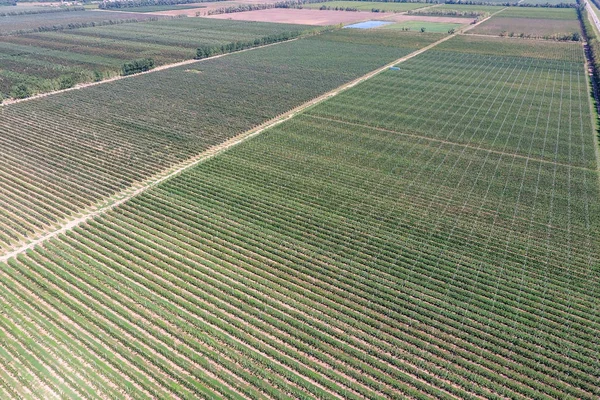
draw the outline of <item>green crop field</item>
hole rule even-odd
[[[407,12],[411,15],[436,16],[459,17],[464,17],[467,22],[470,22],[466,19],[472,19],[485,17],[490,15],[503,9],[505,7],[493,6],[463,5],[446,4],[414,10]]]
[[[509,18],[526,18],[555,20],[568,20],[570,21],[577,20],[576,10],[572,8],[545,8],[523,7],[509,7],[502,11],[498,16]]]
[[[215,46],[238,42],[244,42],[285,33],[310,31],[315,27],[300,25],[277,24],[192,18],[181,18],[169,20],[102,26],[98,27],[0,37],[0,93],[7,97],[26,97],[17,90],[25,85],[25,95],[33,94],[55,90],[71,86],[76,83],[103,79],[120,74],[123,64],[134,59],[151,58],[157,66],[180,61],[192,59],[196,56],[196,49],[201,46]],[[113,15],[120,13],[108,12]]]
[[[525,0],[519,4],[529,5],[550,6],[550,7],[559,5],[564,4],[568,4],[575,5],[577,2],[574,0]]]
[[[135,20],[142,20],[150,18],[157,18],[154,16],[131,12],[117,13],[105,11],[72,11],[68,12],[49,12],[37,14],[28,14],[12,16],[0,17],[0,36],[10,34],[35,31],[41,29],[45,30],[56,29],[68,29],[70,25],[100,23],[104,21]]]
[[[84,11],[83,7],[79,6],[15,6],[10,6],[8,7],[0,7],[0,17],[10,17],[18,15],[32,14],[51,13],[59,12],[80,11]]]
[[[171,179],[0,266],[0,297],[5,311],[0,314],[0,390],[3,397],[175,398],[468,399],[596,399],[600,395],[598,359],[599,222],[599,175],[583,51],[580,44],[458,36],[368,80]],[[296,46],[327,45],[315,38],[227,57],[266,70],[286,67],[268,60],[268,53],[285,51],[300,58]],[[338,32],[334,48],[321,47],[330,71],[345,71],[333,60],[349,51],[342,46],[365,33]],[[324,75],[312,60],[313,71],[299,76],[330,82],[336,74]],[[155,115],[158,123],[187,105],[166,103],[164,114]],[[258,102],[242,94],[249,104],[246,113]],[[252,87],[267,90],[263,79]],[[87,137],[90,148],[102,146]],[[66,108],[54,102],[55,113]],[[209,70],[199,63],[200,76]]]
[[[355,32],[344,30],[215,59],[30,101],[5,106],[0,109],[2,132],[0,136],[4,156],[0,161],[0,170],[5,184],[2,215],[0,221],[0,248],[7,248],[85,208],[225,140],[338,86],[428,44],[442,36],[432,34],[415,34],[407,32]]]
[[[382,400],[391,399],[596,400],[600,398],[600,132],[596,102],[598,41],[587,26],[583,46],[575,8],[505,7],[506,0],[491,0],[501,6],[345,1],[286,6],[384,8],[463,18],[437,20],[470,23],[503,10],[465,33],[447,34],[455,24],[413,21],[364,30],[193,18],[140,22],[5,35],[1,23],[33,15],[0,16],[0,92],[4,98],[26,89],[31,94],[125,73],[132,68],[164,64],[222,53],[233,53],[31,99],[0,104],[0,399],[77,399]],[[78,16],[79,11],[36,14],[39,22],[57,13]],[[284,40],[288,41],[245,51],[236,50]],[[401,31],[409,25],[426,33]]]
[[[571,37],[578,41],[580,37],[579,33],[580,28],[575,9],[571,8],[562,9],[558,8],[509,7],[471,31],[468,33],[478,34],[512,36],[522,36],[540,38],[558,39],[563,40]]]

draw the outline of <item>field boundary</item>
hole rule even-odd
[[[391,67],[411,59],[454,37],[456,35],[447,35],[437,41],[395,60],[360,77],[323,94],[253,128],[233,137],[218,145],[214,146],[191,158],[122,191],[98,203],[93,207],[80,211],[79,216],[32,240],[0,256],[0,262],[5,262],[75,227],[105,213],[161,183],[182,173],[255,136],[290,119],[303,111],[361,83],[383,72]],[[487,20],[487,18],[466,28],[468,30]],[[226,53],[212,58],[226,56],[233,53]],[[261,47],[276,45],[285,42],[279,42]],[[243,50],[247,51],[260,47]],[[107,81],[94,83],[99,84]],[[193,60],[196,62],[204,60]],[[145,72],[149,73],[155,70]],[[141,74],[131,75],[136,76]]]

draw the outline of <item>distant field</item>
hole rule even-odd
[[[179,18],[152,22],[114,25],[63,31],[0,37],[0,92],[8,98],[18,85],[23,84],[33,93],[44,92],[59,89],[63,82],[84,82],[119,75],[122,65],[128,61],[141,58],[152,58],[156,65],[161,65],[194,58],[198,47],[228,44],[238,41],[247,41],[291,31],[303,31],[312,27],[296,25],[224,21],[194,18]]]
[[[518,18],[541,19],[554,20],[550,23],[556,23],[555,20],[569,20],[567,21],[577,20],[577,14],[575,9],[571,8],[544,8],[522,7],[509,7],[502,11],[497,17],[510,18]]]
[[[480,147],[509,152],[526,149],[526,156],[541,158],[549,162],[556,161],[592,169],[596,162],[590,137],[563,131],[569,122],[567,117],[576,111],[582,115],[576,122],[587,132],[591,130],[586,97],[577,98],[585,89],[585,72],[582,67],[582,49],[580,43],[561,43],[527,40],[509,40],[498,38],[473,37],[466,35],[442,43],[418,58],[419,62],[411,61],[401,64],[400,71],[389,71],[351,91],[343,93],[310,113],[316,116],[401,132],[407,132],[462,144],[476,142]],[[456,97],[458,91],[473,94],[453,107],[445,108],[439,107],[435,118],[427,118],[429,108],[424,107],[422,112],[398,101],[385,102],[387,92],[391,96],[401,87],[406,99],[416,99],[426,80],[436,85],[438,95],[447,91]],[[421,70],[425,64],[441,65],[457,65],[462,62],[469,71],[472,65],[483,68],[469,84],[463,83],[458,88],[441,73],[427,78]],[[514,121],[514,130],[527,132],[527,137],[498,129],[505,116]],[[480,84],[489,89],[499,79],[497,90],[506,87],[507,92],[501,91],[487,97],[480,97]],[[541,99],[549,100],[554,96],[553,104],[561,109],[554,112]],[[513,108],[513,99],[532,107]],[[468,109],[483,108],[476,115],[469,115]],[[510,96],[502,106],[497,102],[503,95]],[[530,120],[525,116],[542,113],[539,119]],[[426,96],[422,99],[431,106],[435,100]],[[574,148],[586,150],[584,154],[573,154]],[[547,93],[548,88],[556,87],[561,92]],[[482,62],[475,62],[479,56]],[[443,97],[435,98],[443,102]],[[493,69],[489,63],[495,63]]]
[[[520,4],[529,4],[542,5],[540,6],[547,5],[553,5],[553,6],[561,4],[576,4],[576,1],[572,0],[525,0]]]
[[[442,36],[434,34],[417,34],[390,31],[354,32],[345,30],[176,68],[31,101],[4,106],[0,111],[2,116],[2,134],[0,138],[0,190],[4,197],[3,207],[8,212],[0,214],[0,249],[18,243],[79,211],[202,151],[292,108],[297,105],[430,43]]]
[[[385,400],[390,399],[597,399],[600,395],[598,383],[598,312],[600,220],[598,168],[583,51],[580,44],[455,37],[435,48],[378,75],[177,176],[106,213],[0,265],[0,335],[0,391],[3,397],[122,398],[124,393],[136,398]],[[395,43],[420,41],[408,35],[391,42],[390,31],[361,32],[345,30],[329,37],[301,40],[193,66],[202,72],[173,71],[162,80],[129,80],[118,102],[106,92],[96,100],[77,93],[76,102],[55,102],[42,113],[24,115],[21,144],[33,154],[32,142],[54,135],[35,135],[23,125],[54,121],[68,146],[78,137],[87,150],[117,155],[129,153],[128,173],[141,170],[131,143],[105,141],[119,119],[132,136],[157,144],[143,152],[161,158],[161,146],[168,138],[174,148],[191,146],[185,135],[167,128],[214,123],[206,104],[246,103],[215,115],[214,131],[282,100],[271,89],[295,96],[304,84],[323,87],[376,61],[378,52],[391,57]],[[78,135],[67,136],[65,111],[74,103],[87,114],[100,104],[89,128],[82,114]],[[46,155],[62,167],[78,164],[72,160]],[[103,179],[97,163],[85,179]],[[128,84],[145,81],[146,96]],[[116,159],[103,155],[104,168],[113,168]],[[368,46],[368,36],[387,47]],[[169,97],[186,86],[186,96]]]
[[[135,7],[118,9],[114,9],[111,11],[128,11],[144,13],[149,12],[154,12],[174,10],[182,10],[193,9],[204,8],[204,6],[197,4],[190,4],[180,5],[174,4],[172,5],[146,6],[147,7]]]
[[[581,32],[575,9],[532,8],[524,7],[511,7],[501,12],[468,33],[478,34],[495,35],[513,35],[517,36],[521,35],[542,38],[554,38]]]
[[[484,5],[450,4],[442,4],[434,7],[428,10],[449,10],[470,11],[480,11],[485,12],[491,14],[498,11],[502,10],[505,6],[492,6]],[[427,10],[423,10],[423,12],[427,11]]]
[[[9,16],[13,16],[16,14],[37,14],[42,13],[65,12],[70,12],[78,10],[83,7],[79,6],[22,6],[10,6],[0,7],[0,17]]]
[[[508,40],[498,37],[483,37],[464,35],[435,47],[436,51],[441,51],[458,52],[470,54],[480,54],[490,56],[499,56],[520,57],[563,61],[576,60],[580,58],[581,49],[580,45],[573,43],[556,43],[548,41],[520,40]]]
[[[422,3],[405,3],[383,2],[348,1],[326,1],[328,2],[307,4],[302,5],[302,8],[318,9],[324,6],[332,9],[339,8],[343,9],[346,8],[354,8],[360,11],[370,11],[373,9],[377,9],[381,11],[394,12],[401,12],[429,6],[432,4]]]
[[[444,4],[423,9],[418,9],[410,11],[409,14],[413,15],[452,16],[472,18],[482,15],[490,15],[502,9],[504,7],[490,6],[464,5]]]
[[[405,21],[407,22],[396,23],[382,26],[380,29],[389,29],[398,30],[407,29],[413,31],[418,31],[422,28],[425,28],[426,32],[430,32],[445,33],[452,29],[458,29],[466,24],[452,23],[421,22],[419,21]]]
[[[47,30],[52,29],[61,29],[68,28],[70,24],[98,23],[105,21],[134,20],[142,20],[157,17],[150,15],[146,15],[142,13],[129,12],[125,13],[117,13],[106,11],[72,11],[70,12],[58,12],[38,14],[30,14],[5,17],[0,17],[0,36],[22,31],[30,32],[42,28]]]

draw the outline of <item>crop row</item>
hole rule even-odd
[[[2,160],[0,164],[0,190],[3,194],[0,216],[0,239],[3,249],[20,243],[79,212],[168,168],[321,94],[407,53],[415,46],[427,44],[427,40],[420,38],[407,44],[394,45],[354,44],[340,39],[355,32],[319,36],[203,62],[41,99],[7,106],[2,109]],[[370,36],[376,44],[383,39],[375,32]],[[399,36],[382,34],[385,39]]]
[[[141,397],[260,398],[415,398],[514,399],[598,398],[598,301],[598,174],[595,162],[587,157],[593,131],[583,118],[589,118],[586,87],[571,61],[550,62],[502,58],[483,61],[459,52],[432,61],[426,53],[402,65],[405,76],[392,70],[342,93],[344,102],[334,98],[154,188],[99,217],[2,265],[0,298],[12,312],[0,318],[1,357],[17,361],[0,374],[0,387],[14,397],[10,384],[22,379],[22,391],[44,389],[70,397],[110,397],[122,391]],[[475,135],[465,123],[453,136],[441,137],[431,123],[454,104],[469,104],[459,115],[486,115],[490,127]],[[391,105],[420,117],[407,129],[381,127],[378,111]],[[421,68],[449,73],[445,84],[421,81],[418,90],[398,91],[398,82],[420,73]],[[547,128],[533,131],[545,145],[539,153],[528,125],[518,125],[514,114],[544,122]],[[370,104],[360,114],[361,121],[348,121],[355,104]],[[419,102],[424,93],[438,93],[428,102]],[[463,82],[476,82],[462,91]],[[550,130],[550,120],[561,126]]]
[[[254,40],[293,32],[296,36],[315,29],[304,25],[259,23],[232,21],[217,21],[208,19],[191,18],[185,19],[150,21],[142,23],[114,23],[75,29],[47,29],[54,31],[21,34],[0,37],[0,67],[3,79],[2,97],[24,98],[39,93],[67,88],[82,82],[97,81],[120,74],[123,64],[138,58],[151,58],[157,66],[195,58],[197,47],[225,46],[238,42],[253,42]],[[31,68],[41,61],[40,56],[44,57],[43,68]],[[121,14],[123,19],[130,13],[107,13],[113,16]],[[106,12],[84,12],[91,15],[104,15]],[[148,14],[132,14],[146,18]]]
[[[583,53],[578,63],[521,57],[517,61],[510,57],[471,55],[433,51],[402,64],[400,71],[387,71],[354,90],[343,93],[331,101],[311,110],[311,115],[401,132],[408,132],[454,143],[478,147],[589,168],[596,164],[592,137],[580,134],[592,129],[587,94],[587,76],[581,64]],[[439,93],[449,93],[464,100],[448,104],[443,96],[426,97],[432,87]],[[458,68],[467,68],[459,82],[453,77]],[[432,108],[439,118],[429,118]]]

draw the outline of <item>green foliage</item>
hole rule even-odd
[[[93,73],[93,80],[94,82],[98,82],[104,79],[105,78],[103,73],[97,70],[94,70]]]
[[[539,9],[542,8],[576,8],[577,6],[576,2],[568,0],[566,1],[558,0],[533,0],[517,1],[513,0],[509,1],[503,0],[496,1],[482,0],[445,0],[445,4],[468,5],[504,6],[508,7],[535,8]]]
[[[435,16],[450,16],[470,18],[475,18],[484,17],[489,15],[489,13],[484,11],[478,11],[456,10],[452,10],[432,8],[433,9],[417,10],[407,12],[412,15]]]
[[[122,69],[122,75],[129,75],[137,73],[144,72],[148,71],[154,68],[155,66],[154,60],[150,58],[146,58],[144,59],[140,59],[124,63]]]
[[[59,85],[58,89],[60,90],[70,88],[74,86],[77,82],[76,77],[72,75],[64,75],[59,78]]]
[[[586,51],[592,65],[592,71],[596,89],[600,83],[600,39],[597,35],[592,23],[588,17],[588,12],[586,8],[580,7],[582,8],[578,8],[578,17],[581,24],[585,40],[587,41],[587,46]]]
[[[13,87],[10,93],[11,98],[20,99],[30,97],[33,93],[32,89],[26,84],[24,83],[19,83]]]

